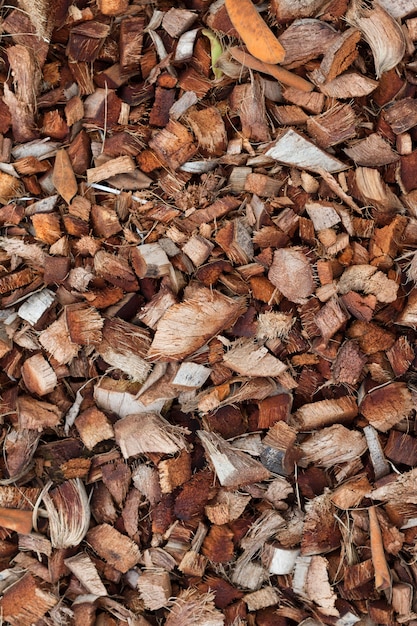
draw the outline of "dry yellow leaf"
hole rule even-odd
[[[65,149],[60,149],[56,155],[53,173],[53,183],[57,191],[67,203],[77,194],[77,184],[75,175],[68,155]]]

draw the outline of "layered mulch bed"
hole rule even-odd
[[[413,0],[362,2],[355,0],[271,0],[254,6],[249,0],[161,0],[19,1],[17,6],[0,6],[0,372],[1,400],[0,521],[0,613],[4,625],[261,626],[332,626],[417,624],[417,433],[416,429],[417,219],[417,3]]]

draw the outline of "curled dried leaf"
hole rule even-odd
[[[376,3],[369,9],[365,3],[360,0],[354,0],[346,14],[346,20],[361,31],[365,39],[371,48],[374,58],[376,76],[379,78],[385,72],[397,66],[404,55],[405,51],[405,41],[402,29],[392,16]]]

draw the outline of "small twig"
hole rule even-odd
[[[309,92],[314,89],[314,85],[303,78],[279,66],[260,61],[246,51],[243,50],[237,47],[230,47],[229,51],[232,57],[237,61],[248,68],[268,74],[272,76],[285,85],[304,91]]]
[[[375,586],[378,591],[387,590],[391,588],[391,575],[386,561],[381,531],[378,520],[375,506],[372,506],[368,509],[370,525],[370,538],[371,552],[375,573]]]

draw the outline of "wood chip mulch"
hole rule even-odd
[[[270,0],[257,5],[237,0],[77,0],[19,0],[16,6],[0,4],[0,387],[2,452],[0,462],[0,623],[13,626],[290,626],[417,625],[417,427],[416,423],[417,273],[417,5],[415,0]]]

